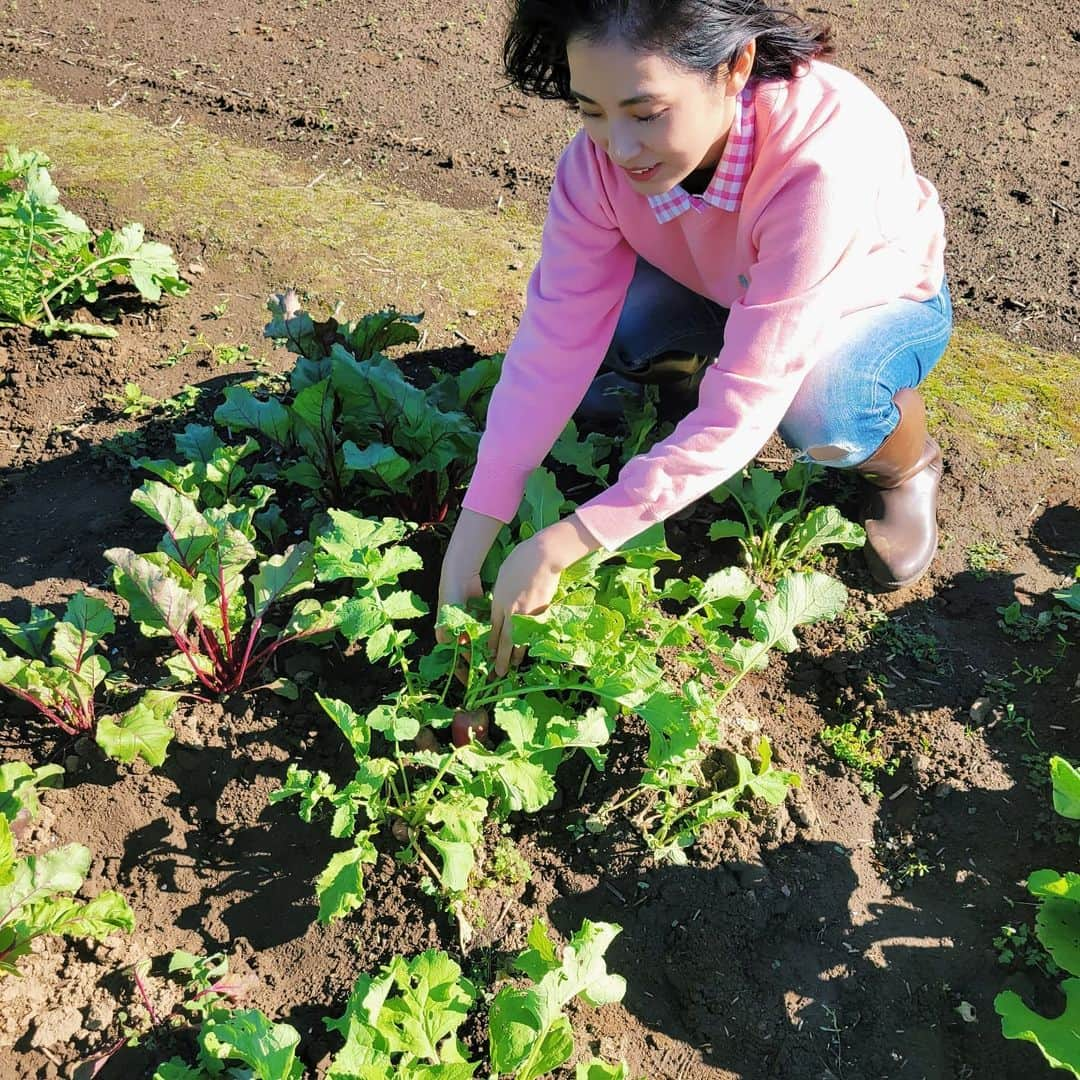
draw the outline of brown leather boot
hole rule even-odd
[[[873,455],[855,468],[877,489],[872,509],[865,524],[867,535],[865,554],[871,574],[878,583],[889,589],[897,589],[912,584],[924,574],[933,559],[938,543],[937,508],[942,459],[940,447],[927,433],[925,407],[920,394],[914,389],[903,389],[895,394],[893,399],[900,411],[900,421],[894,430]]]

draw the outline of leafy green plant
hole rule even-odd
[[[1000,542],[995,539],[972,543],[965,551],[965,560],[967,566],[977,581],[987,580],[991,571],[1002,569],[1006,556]]]
[[[1060,985],[1065,997],[1065,1010],[1056,1018],[1047,1018],[1029,1009],[1017,993],[1005,990],[996,996],[994,1006],[1002,1021],[1002,1033],[1006,1038],[1029,1041],[1035,1044],[1052,1067],[1080,1076],[1080,1046],[1076,1034],[1080,1023],[1080,874],[1070,871],[1063,873],[1046,869],[1032,872],[1027,881],[1027,891],[1039,901],[1035,924],[1035,935],[1056,966],[1069,975]],[[1062,757],[1052,757],[1050,763],[1054,809],[1059,815],[1073,821],[1080,820],[1080,772]]]
[[[890,777],[895,771],[899,763],[894,759],[886,759],[878,744],[881,732],[863,727],[854,721],[849,720],[833,725],[825,725],[819,734],[820,740],[832,753],[836,759],[856,772],[868,789],[875,790],[879,773]]]
[[[56,314],[79,303],[97,301],[101,287],[119,278],[128,278],[143,298],[156,303],[163,293],[180,296],[188,292],[169,247],[145,240],[143,226],[131,223],[116,232],[105,230],[96,237],[83,220],[60,205],[60,195],[48,172],[49,160],[38,151],[22,152],[10,145],[0,165],[0,320],[0,326],[26,325],[47,335],[66,333],[105,338],[117,337],[114,327],[59,319]]]
[[[805,513],[809,488],[822,474],[821,467],[797,463],[779,479],[767,470],[757,467],[750,468],[712,492],[712,499],[721,505],[730,498],[740,510],[743,521],[718,520],[710,526],[709,537],[714,540],[731,537],[738,539],[746,568],[766,580],[775,580],[785,572],[816,561],[825,545],[838,545],[850,550],[865,543],[865,530],[846,519],[833,506],[817,506]],[[793,506],[785,506],[787,495],[795,500]]]
[[[17,856],[15,848],[15,831],[26,817],[33,817],[38,810],[37,787],[56,778],[55,767],[33,770],[19,762],[0,767],[0,975],[18,974],[16,962],[30,951],[31,943],[43,934],[101,939],[118,930],[132,931],[135,921],[126,900],[116,892],[106,891],[86,902],[73,899],[84,883],[92,857],[88,848],[78,843],[59,846],[41,855]]]
[[[416,318],[389,311],[370,315],[356,323],[316,322],[298,307],[296,298],[289,294],[271,301],[267,336],[281,342],[299,356],[290,379],[291,391],[285,398],[258,398],[245,387],[229,387],[214,419],[232,430],[257,432],[283,460],[282,478],[312,492],[325,505],[374,505],[403,519],[423,524],[444,521],[472,467],[479,438],[477,422],[466,412],[441,407],[449,399],[445,385],[428,393],[408,382],[397,365],[380,350],[417,340]],[[456,377],[460,384],[487,385],[490,365],[481,360],[479,372],[467,371]],[[469,395],[463,388],[456,403]]]
[[[685,849],[708,823],[742,815],[735,803],[749,796],[759,796],[774,804],[783,800],[787,787],[799,781],[793,773],[772,769],[768,743],[759,743],[757,767],[740,755],[725,755],[715,750],[728,739],[724,704],[745,676],[766,666],[772,650],[790,651],[797,647],[795,628],[838,614],[847,599],[842,584],[819,573],[788,574],[768,600],[743,571],[732,566],[707,578],[671,579],[661,591],[654,582],[659,561],[675,557],[662,542],[662,529],[658,535],[639,537],[639,547],[621,552],[622,564],[599,552],[566,571],[555,605],[540,619],[517,616],[515,642],[529,645],[530,656],[554,662],[582,664],[599,690],[627,711],[640,713],[649,728],[649,746],[641,785],[618,803],[604,805],[587,824],[595,830],[605,827],[614,812],[647,795],[645,807],[637,814],[645,837],[657,857],[683,863]],[[700,675],[675,686],[665,679],[656,661],[660,649],[674,649],[678,659]],[[674,601],[686,606],[678,617],[666,615],[659,601]],[[730,632],[741,626],[749,634],[736,638]]]
[[[180,950],[171,955],[166,973],[180,984],[180,997],[165,1011],[155,1006],[147,978],[152,964],[147,959],[139,962],[131,969],[145,1015],[135,1023],[125,1023],[123,1036],[93,1060],[90,1076],[96,1076],[124,1045],[154,1044],[174,1037],[177,1031],[194,1030],[198,1049],[194,1066],[177,1055],[158,1065],[153,1074],[154,1080],[211,1080],[221,1075],[248,1080],[300,1080],[304,1071],[295,1054],[301,1037],[291,1025],[271,1022],[260,1010],[239,1007],[252,988],[254,978],[230,975],[227,957],[221,952],[202,957]]]
[[[34,768],[21,761],[13,761],[0,764],[0,813],[11,825],[14,833],[18,833],[25,824],[37,816],[40,811],[39,788],[60,786],[64,773],[62,766],[51,764]]]
[[[409,961],[397,956],[375,976],[363,975],[358,979],[341,1018],[325,1020],[328,1029],[339,1032],[346,1042],[329,1067],[326,1080],[350,1080],[361,1075],[368,1080],[468,1079],[485,1065],[468,1059],[468,1049],[457,1034],[479,1001],[478,991],[445,952],[428,951]],[[620,929],[617,925],[585,921],[560,954],[542,923],[535,921],[529,936],[529,948],[518,957],[514,966],[527,981],[524,985],[507,982],[496,991],[488,1015],[489,1066],[484,1073],[493,1080],[506,1076],[518,1080],[537,1080],[562,1067],[575,1051],[573,1029],[564,1009],[576,998],[593,1007],[622,1000],[626,981],[608,972],[603,954]],[[577,1075],[589,1079],[626,1077],[625,1067],[594,1061],[579,1067]]]
[[[104,395],[105,400],[114,404],[122,415],[134,419],[142,419],[151,415],[160,404],[159,400],[145,393],[137,383],[126,382],[121,394],[108,394]]]
[[[0,633],[19,651],[15,655],[0,649],[0,687],[27,702],[69,735],[93,733],[104,752],[125,762],[141,755],[150,765],[161,765],[173,733],[168,722],[176,705],[175,694],[149,692],[122,716],[108,715],[97,718],[95,694],[111,671],[108,660],[98,650],[103,638],[115,631],[115,619],[105,603],[82,592],[73,595],[60,619],[46,609],[31,606],[30,618],[23,624],[0,618]]]
[[[132,501],[167,530],[156,551],[142,556],[124,548],[110,548],[104,555],[113,564],[116,589],[129,604],[131,615],[147,637],[171,637],[179,650],[164,663],[174,683],[197,683],[214,696],[239,690],[265,669],[280,648],[300,640],[323,641],[343,623],[350,639],[393,633],[393,627],[369,621],[370,606],[379,604],[368,592],[395,581],[398,573],[415,565],[416,556],[404,549],[381,550],[403,535],[406,526],[391,519],[374,524],[340,511],[329,511],[332,524],[314,545],[307,541],[289,546],[282,554],[261,558],[256,547],[256,513],[273,493],[263,488],[257,501],[238,506],[229,503],[200,510],[193,498],[163,483],[148,480],[132,495]],[[314,586],[317,562],[324,581],[340,581],[344,559],[362,584],[356,597],[337,596],[323,603],[311,596],[296,601],[281,623],[269,621],[277,606]],[[266,684],[279,693],[294,697],[298,691],[289,680],[279,679]],[[416,617],[424,611],[415,607],[391,610],[390,618]]]

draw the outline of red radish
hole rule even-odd
[[[418,751],[437,751],[440,745],[437,737],[431,728],[425,726],[420,729],[414,739],[414,745]]]
[[[487,736],[489,724],[487,711],[483,709],[469,711],[457,711],[452,719],[451,730],[452,741],[455,747],[466,746],[470,740],[483,741]]]

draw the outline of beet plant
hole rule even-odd
[[[57,847],[41,855],[16,855],[16,834],[39,809],[37,787],[51,782],[57,774],[50,768],[34,770],[20,762],[0,767],[0,975],[18,974],[16,962],[28,953],[34,939],[46,935],[101,939],[118,930],[132,931],[135,922],[129,905],[120,894],[108,890],[85,902],[74,898],[84,883],[91,861],[90,849],[76,843]]]
[[[115,631],[115,618],[104,602],[80,591],[71,598],[61,618],[46,609],[31,606],[29,620],[19,623],[0,618],[0,633],[19,651],[11,654],[0,649],[0,687],[33,706],[43,716],[71,736],[92,734],[106,754],[126,762],[140,755],[151,765],[161,765],[173,733],[168,722],[177,703],[174,695],[150,692],[123,714],[97,717],[96,695],[112,668],[100,649],[103,639]]]
[[[315,322],[288,296],[273,300],[266,333],[298,355],[286,396],[261,399],[245,387],[230,387],[214,418],[232,431],[254,432],[281,461],[280,473],[283,480],[307,490],[324,506],[360,505],[420,524],[441,523],[456,505],[457,498],[472,469],[480,433],[477,421],[466,411],[491,383],[490,364],[482,360],[475,375],[466,372],[457,378],[464,388],[456,397],[444,383],[425,392],[408,381],[396,363],[380,350],[417,340],[416,318],[384,311],[353,323]],[[451,400],[462,409],[445,407]]]
[[[209,507],[200,510],[194,499],[159,481],[148,481],[133,493],[132,501],[167,530],[156,551],[141,556],[126,548],[110,548],[104,555],[114,566],[114,583],[146,637],[171,637],[178,651],[165,661],[171,682],[198,685],[214,697],[253,686],[282,647],[302,641],[325,642],[343,622],[352,640],[393,631],[364,617],[381,587],[415,564],[413,553],[381,549],[405,532],[402,522],[373,523],[361,534],[358,518],[340,511],[330,511],[331,527],[313,544],[307,540],[290,546],[281,554],[262,557],[257,549],[256,505]],[[339,581],[344,558],[357,573],[355,596],[295,597],[314,588],[318,565],[324,582]],[[264,685],[286,696],[296,697],[296,686],[286,679],[271,679]]]

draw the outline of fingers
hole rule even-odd
[[[501,677],[507,674],[511,661],[513,650],[511,627],[512,619],[508,616],[503,620],[499,635],[495,663],[496,674]]]

